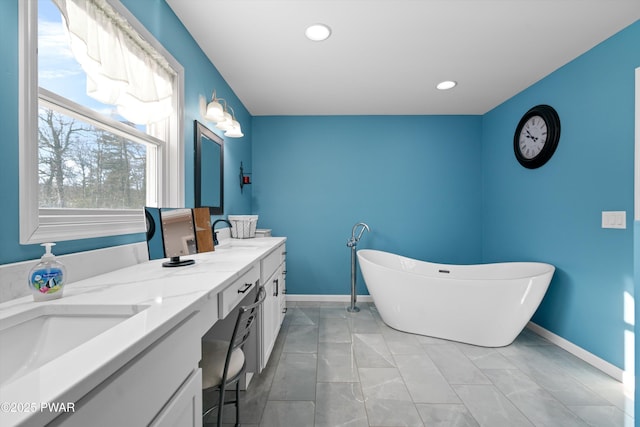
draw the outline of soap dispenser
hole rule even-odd
[[[55,255],[51,252],[51,248],[56,243],[44,243],[40,246],[45,246],[45,254],[41,257],[40,262],[31,269],[28,279],[29,285],[34,297],[34,301],[44,301],[56,299],[62,297],[64,283],[66,278],[66,270],[63,264],[57,261]]]

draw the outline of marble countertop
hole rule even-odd
[[[193,313],[198,311],[210,298],[217,298],[218,293],[232,283],[256,263],[287,239],[278,237],[266,237],[245,240],[231,239],[221,242],[214,252],[186,256],[196,261],[194,265],[172,268],[162,268],[162,260],[149,261],[66,285],[62,299],[35,303],[31,295],[0,304],[0,320],[42,305],[138,305],[146,308],[93,338],[25,375],[0,385],[0,404],[5,405],[0,412],[0,423],[4,426],[19,425],[27,420],[43,417],[51,419],[57,414],[49,415],[27,411],[7,411],[6,404],[14,404],[15,409],[20,409],[19,405],[55,402],[63,403],[75,402],[115,372],[126,363]],[[0,351],[11,343],[0,342]]]

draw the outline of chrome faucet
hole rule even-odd
[[[353,228],[352,229],[352,235],[350,239],[348,240],[347,245],[349,247],[355,247],[362,236],[365,230],[370,232],[369,226],[365,223],[361,222],[356,224],[355,224]],[[357,229],[359,226],[361,227],[360,232],[356,238],[356,233]]]
[[[216,224],[219,222],[224,222],[228,224],[231,229],[232,227],[232,225],[228,220],[224,219],[218,219],[214,221],[211,228],[212,228],[213,235],[214,245],[215,246],[219,244],[217,237],[217,233],[219,233],[214,229]]]

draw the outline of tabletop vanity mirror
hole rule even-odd
[[[145,207],[145,215],[147,226],[147,243],[150,260],[154,259],[169,258],[170,260],[163,263],[164,267],[173,267],[189,265],[194,263],[193,259],[185,259],[180,257],[200,253],[214,251],[213,239],[209,209],[208,207],[192,208],[161,208]]]

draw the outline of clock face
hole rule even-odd
[[[520,133],[519,146],[521,155],[526,159],[532,159],[539,155],[543,148],[547,140],[547,125],[543,118],[539,116],[531,116],[525,123]]]
[[[535,169],[545,164],[553,155],[557,147],[560,135],[560,121],[557,112],[551,107],[547,105],[538,105],[526,112],[519,122],[514,135],[514,151],[516,158],[521,165],[530,169]]]

